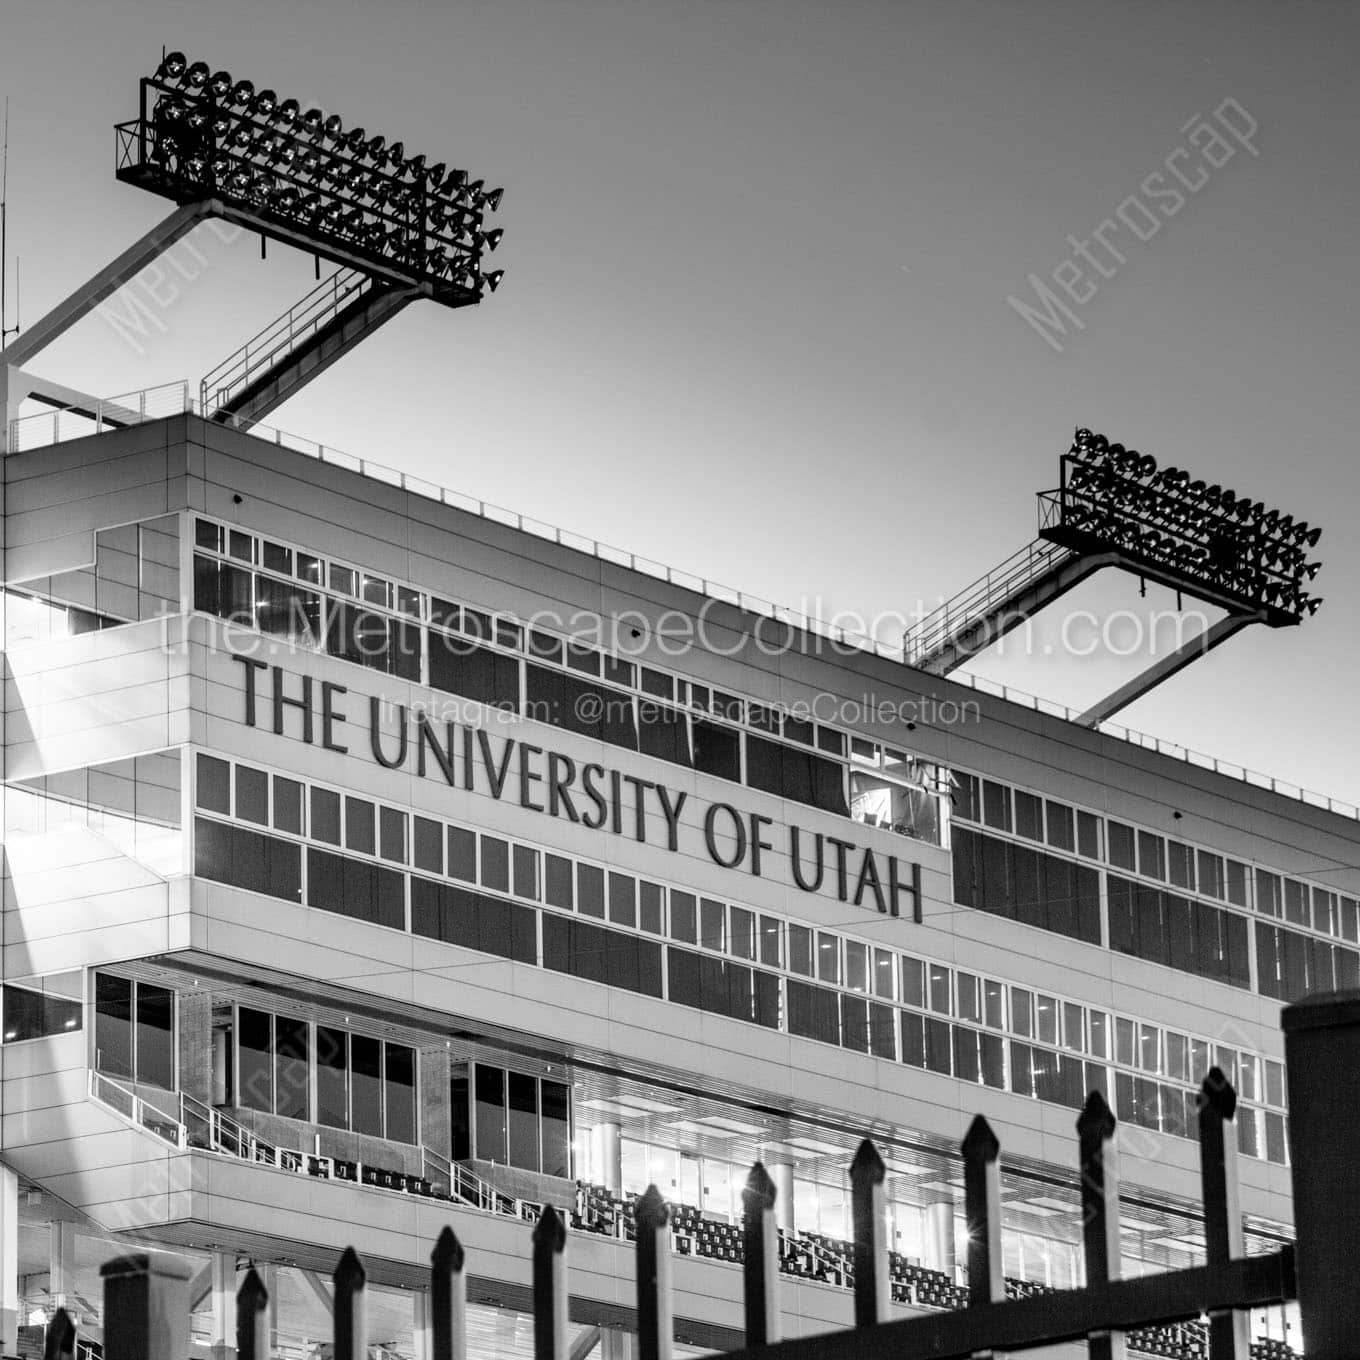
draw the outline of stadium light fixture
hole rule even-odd
[[[1061,487],[1041,494],[1042,536],[1084,552],[1115,551],[1134,569],[1147,568],[1151,574],[1191,594],[1198,588],[1239,608],[1265,612],[1272,624],[1295,623],[1316,613],[1322,601],[1306,593],[1305,584],[1315,578],[1322,564],[1308,560],[1304,548],[1315,548],[1322,530],[1218,484],[1210,484],[1174,467],[1159,469],[1156,460],[1086,429],[1078,429],[1069,452],[1061,459]]]
[[[403,143],[347,127],[340,117],[286,98],[173,51],[141,83],[140,117],[118,126],[118,177],[184,204],[207,201],[218,205],[233,220],[351,267],[369,267],[386,279],[411,283],[449,306],[474,304],[498,286],[504,270],[483,271],[483,255],[500,245],[503,229],[484,230],[483,213],[498,211],[504,190],[485,191],[486,182],[418,153],[408,157]]]

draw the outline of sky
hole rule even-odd
[[[1119,715],[1120,723],[1360,804],[1360,741],[1353,706],[1360,543],[1347,521],[1360,507],[1356,451],[1360,100],[1360,7],[1339,3],[1066,3],[707,0],[385,0],[0,1],[0,93],[9,98],[10,325],[18,257],[23,323],[32,322],[164,216],[170,204],[113,178],[114,123],[135,115],[138,82],[169,46],[504,186],[501,290],[474,309],[413,305],[269,418],[270,424],[813,615],[854,619],[892,641],[906,618],[951,596],[1035,538],[1035,492],[1056,485],[1059,459],[1079,424],[1322,527],[1321,611],[1296,629],[1250,628]],[[138,338],[104,313],[87,319],[32,367],[102,396],[200,376],[314,286],[311,259],[204,228],[157,286],[156,321]],[[977,657],[969,670],[1080,708],[1119,684],[1166,645],[1147,611],[1175,611],[1169,593],[1107,571],[1056,605],[1031,647]]]

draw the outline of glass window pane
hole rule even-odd
[[[777,968],[782,967],[782,924],[777,918],[761,915],[760,920],[760,960],[763,964]]]
[[[664,889],[661,885],[643,880],[639,882],[639,925],[643,930],[653,934],[664,934]],[[546,1167],[546,1146],[545,1148],[545,1169]]]
[[[317,1103],[316,1119],[319,1123],[333,1127],[348,1128],[348,1066],[347,1035],[345,1030],[318,1025],[316,1033]]]
[[[407,859],[406,834],[406,814],[398,809],[382,806],[379,813],[380,853],[382,858],[398,863],[405,863]]]
[[[902,999],[905,1004],[919,1008],[925,1008],[924,966],[922,961],[908,956],[903,956],[901,961],[902,983]]]
[[[544,1080],[540,1084],[541,1114],[542,1170],[544,1174],[565,1178],[571,1175],[570,1152],[569,1089],[565,1084]]]
[[[980,981],[977,976],[960,971],[957,976],[958,1012],[960,1018],[975,1023],[981,1020]]]
[[[790,972],[809,977],[813,975],[812,940],[812,932],[806,927],[791,922],[787,927],[788,935],[788,967]]]
[[[442,824],[417,815],[414,820],[413,851],[414,864],[417,868],[442,875],[444,866],[443,855],[444,830]]]
[[[167,989],[145,983],[138,983],[136,991],[136,1068],[138,1081],[167,1089],[174,1088],[174,1037],[173,1033],[174,993]]]
[[[513,874],[514,880],[513,891],[516,896],[532,901],[537,901],[540,895],[539,882],[539,854],[534,848],[517,844],[513,846]]]
[[[388,1043],[385,1047],[385,1092],[386,1136],[388,1140],[410,1144],[417,1143],[415,1108],[416,1087],[414,1050],[405,1046]]]
[[[381,1055],[382,1041],[368,1036],[351,1035],[351,1128],[356,1132],[381,1137],[383,1132]]]
[[[508,1075],[508,1160],[510,1165],[537,1172],[539,1168],[538,1127],[538,1083],[535,1077],[511,1071]]]
[[[313,786],[311,793],[310,828],[311,838],[335,845],[340,845],[340,802],[339,795],[332,791]]]
[[[197,807],[229,816],[231,811],[230,766],[228,762],[200,753],[197,757]]]
[[[1011,1022],[1014,1033],[1027,1037],[1032,1037],[1034,1032],[1033,1011],[1033,995],[1030,991],[1016,987],[1011,987]]]
[[[469,882],[477,882],[476,857],[476,834],[464,828],[450,826],[448,830],[448,876]]]
[[[984,1021],[991,1028],[1006,1029],[1005,1008],[1005,985],[998,981],[984,980],[983,994],[984,1008]]]
[[[376,841],[374,804],[366,800],[346,796],[345,802],[345,843],[347,848],[368,854],[375,853]]]
[[[611,871],[609,875],[609,918],[612,922],[630,927],[636,926],[636,881],[632,876]]]
[[[983,803],[984,821],[986,825],[1005,831],[1011,831],[1011,820],[1010,787],[991,781],[983,780]]]
[[[730,952],[736,957],[753,961],[756,957],[755,936],[755,917],[753,913],[735,905],[730,908]]]
[[[951,993],[951,971],[946,967],[931,963],[928,968],[929,978],[930,1009],[938,1013],[946,1015],[952,1014]]]
[[[1036,997],[1036,1037],[1041,1041],[1056,1047],[1058,1042],[1058,1009],[1056,999],[1039,993]]]
[[[237,1012],[237,1032],[238,1054],[236,1081],[236,1103],[245,1108],[269,1112],[273,1107],[272,1084],[273,1073],[271,1025],[272,1017],[269,1013],[241,1006]]]
[[[308,1118],[309,1110],[310,1046],[309,1027],[306,1021],[281,1015],[275,1017],[274,1071],[275,1079],[275,1112],[282,1116],[304,1120]]]
[[[573,890],[574,868],[572,862],[559,856],[545,854],[545,892],[547,904],[568,910],[572,910],[574,903],[574,894]]]
[[[822,982],[839,983],[841,976],[840,951],[840,938],[825,932],[817,932],[817,976]]]
[[[478,1159],[505,1164],[507,1160],[507,1130],[505,1104],[505,1072],[501,1069],[478,1063],[475,1068],[474,1104],[475,1110],[475,1154]]]
[[[1017,834],[1028,839],[1039,841],[1043,839],[1043,825],[1042,802],[1037,796],[1016,789],[1014,794],[1015,829]]]
[[[1062,850],[1071,851],[1075,850],[1074,818],[1073,809],[1067,805],[1049,800],[1046,805],[1047,823],[1047,839],[1049,844]]]
[[[480,839],[481,865],[480,881],[482,886],[503,892],[509,892],[509,847],[506,841],[497,837],[482,835]]]
[[[694,896],[688,893],[672,890],[670,897],[670,932],[672,938],[687,943],[697,943],[697,904]]]
[[[221,527],[210,521],[202,519],[195,519],[195,542],[196,546],[220,553],[222,551],[223,531]]]
[[[273,778],[273,824],[276,829],[296,835],[303,835],[303,800],[304,786],[299,782],[276,774]]]
[[[711,899],[703,898],[700,905],[700,922],[701,936],[700,943],[706,948],[720,952],[726,950],[726,909],[725,904]]]
[[[865,992],[869,990],[868,967],[868,947],[863,943],[847,940],[845,944],[845,986],[854,991]]]
[[[1078,852],[1083,856],[1095,859],[1102,859],[1101,834],[1101,820],[1093,814],[1079,810],[1077,814]]]
[[[603,919],[605,915],[604,888],[604,872],[599,867],[581,863],[577,865],[577,908],[580,913],[596,918]]]
[[[874,949],[874,991],[877,996],[890,1000],[895,998],[896,962],[894,954],[890,950]]]

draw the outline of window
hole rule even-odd
[[[18,1042],[81,1030],[83,1008],[78,994],[64,995],[55,990],[48,990],[48,982],[35,979],[32,986],[20,986],[10,983],[3,985],[3,1036],[6,1043]],[[67,975],[78,987],[81,975]]]
[[[202,809],[230,816],[231,810],[230,763],[201,753],[197,757],[197,806]]]
[[[1136,870],[1133,828],[1112,820],[1107,823],[1109,843],[1109,862],[1116,867],[1131,871]]]
[[[476,1144],[471,1154],[477,1158],[559,1177],[570,1175],[570,1124],[569,1089],[565,1084],[477,1062],[474,1077],[474,1123]]]
[[[1016,789],[1014,793],[1015,831],[1020,836],[1037,841],[1043,841],[1043,803],[1038,797]]]
[[[1010,789],[1005,785],[983,780],[983,819],[987,826],[1009,832],[1011,827]]]
[[[1049,800],[1046,805],[1047,819],[1047,842],[1056,848],[1071,852],[1075,850],[1074,817],[1073,809],[1066,805]]]
[[[96,1068],[109,1074],[168,1089],[174,1089],[175,1060],[174,1039],[174,993],[164,987],[98,972],[95,979],[96,1024],[95,1029]]]

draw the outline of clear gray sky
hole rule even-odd
[[[810,612],[881,616],[939,602],[1034,537],[1034,492],[1055,482],[1057,459],[1079,423],[1324,526],[1321,613],[1296,630],[1251,630],[1126,712],[1129,724],[1360,803],[1360,742],[1352,704],[1357,666],[1357,356],[1360,7],[1343,3],[811,3],[756,0],[517,0],[472,4],[451,0],[231,0],[0,0],[0,91],[11,97],[10,252],[22,257],[23,316],[31,321],[155,222],[170,205],[113,180],[113,122],[134,115],[137,80],[168,45],[504,185],[504,287],[479,309],[412,308],[272,418],[277,425]],[[147,342],[134,347],[97,317],[45,356],[38,368],[106,395],[202,373],[312,286],[311,261],[196,236],[201,256]],[[1107,218],[1117,224],[1094,292],[1051,346],[1006,300],[1029,300]],[[1131,664],[1099,655],[981,661],[979,669],[1073,704],[1107,689]],[[1194,130],[1231,99],[1257,130],[1208,170]],[[1139,608],[1137,583],[1123,577],[1074,596],[1071,607]],[[1181,147],[1206,178],[1171,212],[1166,161]],[[1140,241],[1115,216],[1131,195],[1153,209],[1156,230]]]

